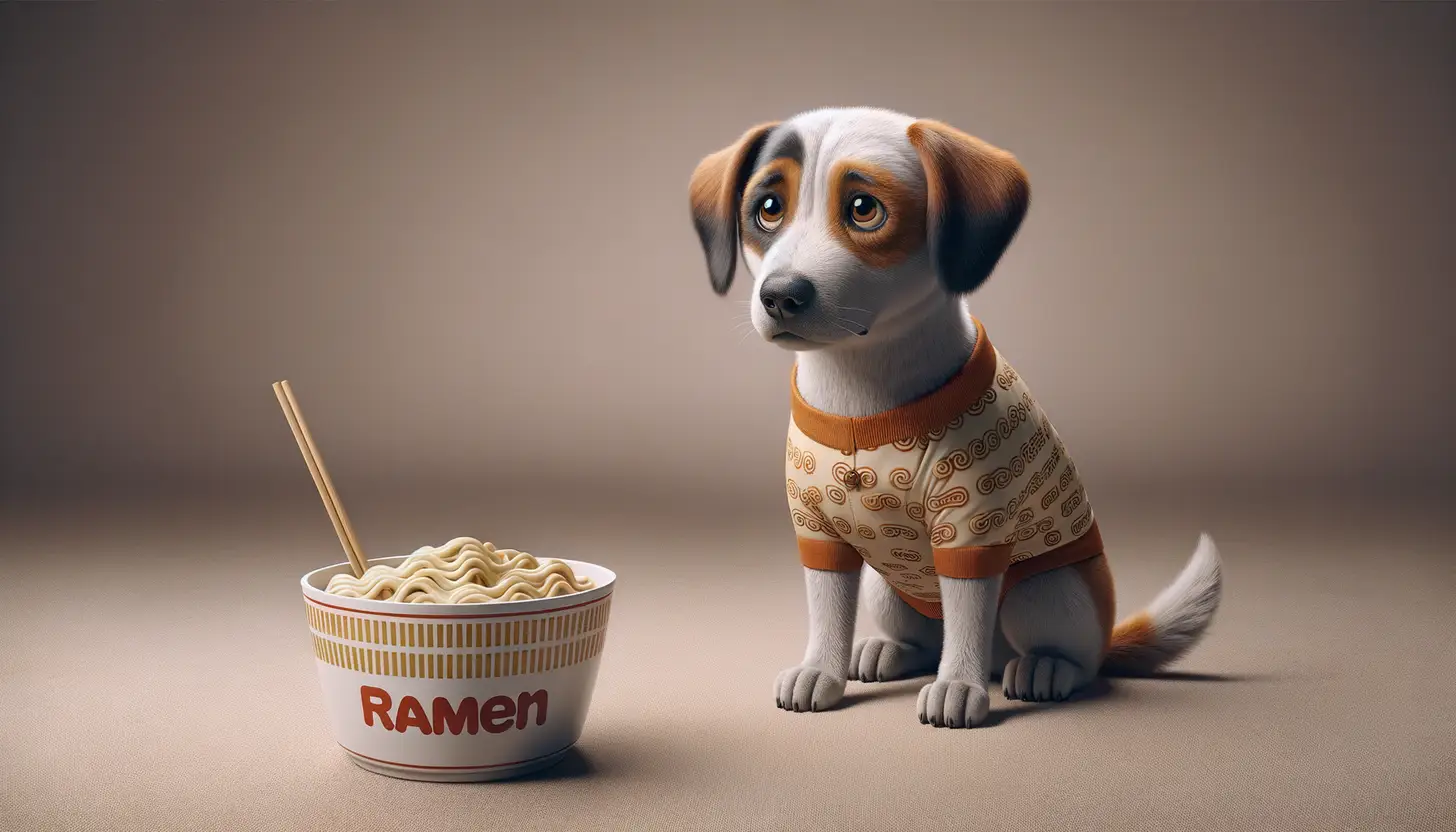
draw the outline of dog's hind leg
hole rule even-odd
[[[1010,645],[1019,655],[1006,663],[1002,676],[1003,692],[1008,699],[1039,702],[1065,699],[1095,678],[1107,646],[1111,622],[1111,583],[1098,580],[1098,569],[1106,573],[1105,560],[1058,568],[1020,581],[1007,592],[1000,611],[1000,627]]]
[[[863,638],[854,644],[850,665],[850,678],[866,682],[886,681],[928,673],[934,670],[939,660],[943,634],[941,622],[923,615],[912,608],[898,596],[881,575],[866,565],[861,579],[861,604],[875,622],[882,635]]]

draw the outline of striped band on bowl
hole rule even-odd
[[[611,594],[588,604],[539,613],[528,619],[481,621],[403,621],[373,613],[328,609],[306,598],[306,608],[317,660],[355,672],[398,677],[440,679],[496,678],[553,671],[596,658],[604,647]]]
[[[422,648],[494,648],[563,640],[604,627],[609,612],[611,595],[583,606],[532,614],[538,617],[509,620],[440,621],[441,616],[432,616],[429,621],[401,620],[402,616],[383,616],[379,614],[353,611],[337,607],[330,609],[306,598],[310,627],[317,633],[344,641],[384,646]]]

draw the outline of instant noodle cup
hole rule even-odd
[[[593,588],[553,597],[479,603],[413,603],[338,596],[324,591],[333,576],[350,573],[350,564],[340,563],[305,574],[301,581],[325,709],[336,740],[354,762],[368,770],[395,777],[433,781],[483,781],[513,777],[544,769],[561,760],[583,731],[603,651],[616,575],[602,566],[565,559],[575,575],[592,580]],[[371,559],[370,565],[398,566],[407,556]]]

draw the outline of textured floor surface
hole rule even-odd
[[[801,655],[806,626],[800,578],[786,519],[758,509],[710,521],[689,510],[606,510],[573,519],[508,503],[430,504],[361,498],[350,509],[372,555],[470,534],[533,552],[602,562],[621,574],[599,683],[585,733],[572,757],[542,777],[498,784],[438,785],[391,780],[354,767],[331,739],[321,707],[297,580],[302,571],[341,559],[321,510],[301,490],[282,502],[10,505],[0,515],[0,638],[0,828],[20,830],[448,829],[801,829],[1431,830],[1456,828],[1456,666],[1453,557],[1443,511],[1358,502],[1185,510],[1111,498],[1097,506],[1117,577],[1122,615],[1144,603],[1182,567],[1201,529],[1212,531],[1226,560],[1226,598],[1209,639],[1164,679],[1109,682],[1071,704],[1040,706],[1007,703],[995,689],[990,726],[968,731],[936,730],[915,719],[916,680],[877,685],[853,683],[840,709],[808,716],[774,709],[770,682]]]

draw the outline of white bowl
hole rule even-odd
[[[370,771],[405,779],[460,782],[502,779],[539,771],[559,761],[581,736],[598,672],[616,575],[604,567],[566,559],[576,575],[592,579],[596,587],[583,592],[544,599],[471,604],[419,604],[341,597],[324,592],[330,578],[350,570],[345,562],[307,573],[301,581],[326,710],[337,741],[357,764]],[[375,558],[369,563],[396,565],[407,556]]]

